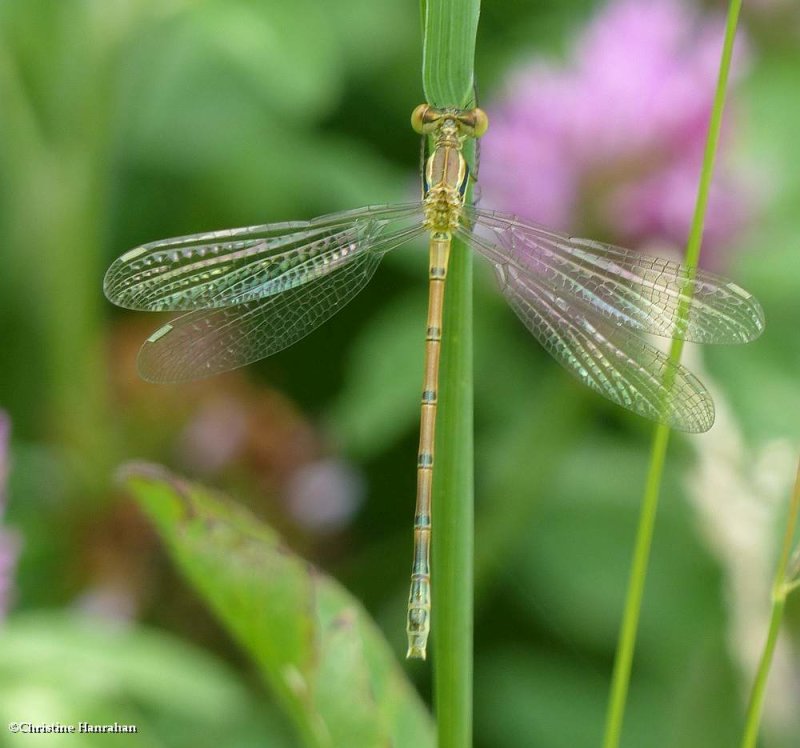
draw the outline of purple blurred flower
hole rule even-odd
[[[0,619],[4,617],[9,606],[13,575],[19,550],[19,539],[15,534],[0,527]],[[10,421],[4,412],[0,410],[0,518],[1,520],[5,510],[7,481],[9,470]]]
[[[182,435],[179,451],[182,463],[191,470],[202,475],[212,475],[223,469],[236,458],[247,438],[248,426],[247,404],[232,396],[223,395],[203,404]]]
[[[703,18],[680,0],[613,0],[577,38],[570,63],[562,65],[539,59],[514,72],[507,84],[505,97],[491,106],[491,125],[482,145],[481,181],[486,205],[509,211],[552,227],[602,236],[631,246],[644,241],[682,246],[687,237],[694,205],[706,132],[716,80],[723,34],[722,19]],[[718,247],[738,231],[745,221],[751,196],[742,177],[731,172],[723,154],[718,164],[706,219],[705,247]]]
[[[326,458],[303,466],[293,474],[287,487],[287,499],[290,510],[296,520],[309,529],[319,532],[332,532],[340,529],[348,524],[362,502],[364,495],[364,479],[354,468],[344,461],[333,458]]]

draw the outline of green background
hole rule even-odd
[[[2,0],[0,24],[0,404],[14,421],[7,524],[23,537],[13,609],[0,635],[0,689],[3,717],[41,721],[135,721],[148,726],[150,745],[293,745],[292,729],[251,665],[169,563],[151,528],[113,478],[117,465],[131,458],[151,460],[223,488],[283,534],[288,545],[342,582],[378,621],[397,656],[402,657],[426,291],[424,251],[410,248],[387,258],[367,290],[330,323],[291,349],[238,373],[183,388],[149,386],[135,379],[134,351],[162,317],[124,313],[103,300],[100,281],[108,263],[126,249],[152,239],[231,226],[304,218],[336,210],[407,199],[416,193],[419,144],[407,120],[421,96],[419,7],[405,1]],[[580,389],[535,345],[496,292],[488,268],[478,266],[476,281],[476,746],[580,747],[598,745],[651,427]],[[731,486],[773,518],[776,545],[783,511],[766,500],[787,498],[800,431],[798,292],[800,288],[800,127],[798,14],[789,7],[786,23],[746,9],[743,25],[752,42],[750,71],[737,89],[736,158],[759,165],[768,198],[727,271],[763,301],[769,330],[751,347],[704,352],[703,367],[732,411],[725,438],[700,443],[676,437],[665,482],[623,745],[632,747],[728,748],[738,740],[750,675],[741,671],[742,647],[757,651],[766,629],[736,630],[730,588],[736,566],[709,539],[713,534],[687,490],[698,463],[714,465],[710,484],[722,522],[741,509]],[[480,22],[476,66],[481,97],[488,109],[510,66],[539,53],[559,55],[593,11],[593,3],[551,0],[529,4],[487,3]],[[280,497],[293,470],[327,455],[347,460],[363,474],[367,500],[348,526],[332,534],[317,533],[291,519]],[[211,476],[181,450],[188,424],[221,402],[251,415],[244,450]],[[764,746],[786,748],[800,743],[798,717],[780,705],[797,704],[798,604],[790,600],[782,666],[795,669],[794,691],[769,695]],[[84,632],[68,614],[110,589],[133,610],[125,635],[102,647],[102,634]],[[750,569],[766,610],[773,548],[762,547],[767,567]],[[426,698],[431,690],[426,667],[408,665],[409,675]]]

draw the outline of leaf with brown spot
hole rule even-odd
[[[289,551],[275,531],[223,496],[174,476],[158,466],[137,464],[126,467],[120,478],[157,527],[177,566],[208,604],[239,644],[246,650],[295,723],[306,745],[315,747],[422,748],[434,745],[433,723],[430,714],[403,673],[381,633],[360,604],[341,585]]]

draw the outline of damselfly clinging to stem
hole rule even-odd
[[[364,207],[303,222],[276,223],[157,241],[127,252],[114,262],[105,276],[105,293],[112,302],[131,309],[188,312],[160,328],[143,344],[138,361],[141,376],[153,382],[175,382],[204,377],[239,367],[280,351],[311,332],[338,311],[368,282],[384,254],[426,233],[429,240],[429,306],[426,337],[411,588],[408,609],[408,656],[424,658],[430,626],[430,575],[431,499],[444,290],[452,237],[457,237],[493,264],[502,290],[517,315],[552,356],[592,389],[636,413],[687,432],[703,432],[711,427],[714,417],[713,401],[699,380],[644,339],[646,333],[704,343],[741,343],[757,338],[764,326],[763,310],[751,295],[726,279],[665,260],[558,233],[507,214],[484,210],[464,203],[470,172],[462,150],[465,140],[482,136],[489,123],[483,110],[442,109],[422,105],[413,110],[412,125],[426,140],[431,152],[424,164],[422,201],[405,205]]]

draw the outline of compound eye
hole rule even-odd
[[[488,129],[489,121],[487,114],[481,108],[476,108],[473,110],[474,122],[473,130],[474,134],[474,137],[479,138],[483,136]]]
[[[411,116],[411,125],[415,132],[419,134],[425,134],[426,115],[428,114],[430,108],[428,104],[421,104],[414,109]]]

